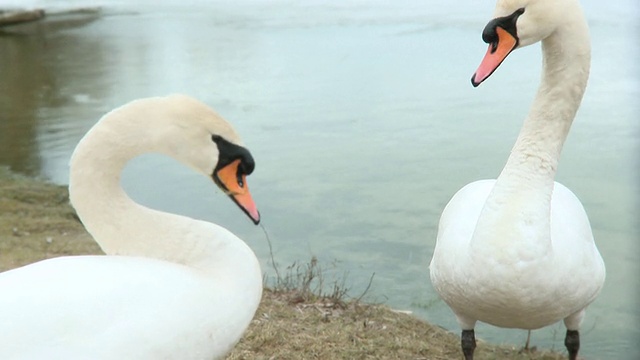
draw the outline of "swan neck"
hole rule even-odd
[[[162,107],[158,101],[151,109],[140,104],[124,106],[104,116],[85,136],[79,143],[71,158],[69,190],[71,202],[85,227],[107,255],[138,256],[163,260],[207,270],[239,272],[244,267],[253,265],[246,262],[256,262],[255,257],[247,245],[224,228],[211,223],[151,209],[134,202],[121,187],[120,175],[128,161],[144,153],[157,153],[170,154],[175,145],[170,143],[177,136],[166,129],[171,124],[170,109]],[[142,117],[150,117],[154,123],[137,120]]]
[[[127,162],[140,153],[127,141],[114,132],[110,131],[108,114],[82,138],[71,157],[70,166],[69,193],[71,202],[84,226],[107,255],[137,255],[134,248],[136,241],[129,243],[124,240],[128,232],[133,232],[129,236],[138,236],[139,231],[134,222],[149,219],[153,216],[152,211],[134,202],[121,187],[121,173]],[[142,227],[143,223],[137,223]]]
[[[541,252],[549,251],[550,242],[550,207],[557,167],[561,151],[584,93],[589,75],[590,59],[590,45],[586,21],[581,17],[568,22],[542,41],[543,63],[541,81],[530,111],[526,118],[509,157],[490,194],[481,213],[473,240],[491,241],[497,238],[521,239],[539,244]],[[497,227],[508,236],[502,237],[492,236]]]
[[[561,28],[542,41],[543,63],[541,81],[528,116],[525,120],[504,170],[505,176],[513,171],[522,173],[522,176],[538,178],[547,186],[552,186],[563,146],[584,94],[589,74],[590,60],[590,45],[585,23],[581,31],[576,32],[575,25],[571,27],[573,31]]]

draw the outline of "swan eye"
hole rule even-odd
[[[237,184],[242,188],[244,187],[245,179],[246,176],[252,173],[255,167],[255,163],[249,151],[244,147],[231,143],[221,136],[213,134],[211,138],[218,148],[218,162],[214,171],[215,174],[221,169],[235,161],[239,161],[235,174]],[[232,176],[229,180],[234,181]],[[233,173],[229,174],[233,176]]]
[[[490,21],[485,27],[482,34],[482,38],[485,43],[491,44],[492,48],[492,54],[498,46],[498,39],[497,28],[499,27],[505,30],[512,36],[518,40],[517,31],[517,21],[520,16],[525,13],[525,8],[520,8],[510,15],[496,18]]]

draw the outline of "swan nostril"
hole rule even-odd
[[[243,177],[245,173],[243,164],[242,161],[238,167],[236,175],[236,180],[239,187],[242,188],[244,187],[244,182]]]
[[[496,41],[491,43],[491,53],[494,54],[498,47],[498,41]]]

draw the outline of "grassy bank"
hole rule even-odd
[[[384,305],[369,305],[346,300],[340,296],[325,298],[316,296],[303,287],[296,290],[287,288],[265,289],[261,304],[248,331],[228,359],[455,359],[461,358],[458,336],[406,314],[393,311]],[[65,255],[90,254],[102,253],[99,248],[84,230],[68,203],[68,194],[66,188],[10,173],[0,167],[0,272],[46,258]],[[480,341],[476,353],[476,359],[565,359],[561,354],[538,351],[520,352],[520,346],[495,346]]]

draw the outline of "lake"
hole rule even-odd
[[[248,180],[273,246],[274,258],[281,268],[316,257],[327,271],[327,281],[344,279],[353,297],[361,294],[374,276],[365,300],[386,303],[459,333],[454,316],[432,289],[428,274],[439,215],[454,192],[471,181],[498,176],[533,98],[540,75],[541,58],[539,44],[515,52],[486,83],[474,90],[469,81],[487,49],[480,36],[493,11],[493,2],[378,1],[137,1],[135,6],[123,1],[12,1],[0,2],[0,6],[29,4],[59,11],[76,6],[102,6],[101,15],[51,16],[49,21],[0,30],[0,164],[19,172],[64,184],[68,182],[68,160],[78,140],[106,112],[135,98],[185,92],[211,105],[235,126],[256,160],[256,170]],[[589,86],[564,149],[557,178],[579,196],[589,214],[596,240],[607,266],[607,282],[600,296],[590,307],[583,325],[581,355],[587,358],[634,358],[640,336],[638,297],[640,264],[639,185],[640,104],[639,4],[632,0],[604,3],[592,0],[583,2],[591,30],[593,54]],[[274,275],[266,237],[207,179],[165,157],[150,155],[137,158],[126,168],[122,183],[134,199],[148,206],[219,223],[246,240],[255,251],[268,277]],[[477,337],[496,343],[524,344],[527,332],[478,325]],[[563,350],[564,326],[560,323],[532,333],[532,345]]]

